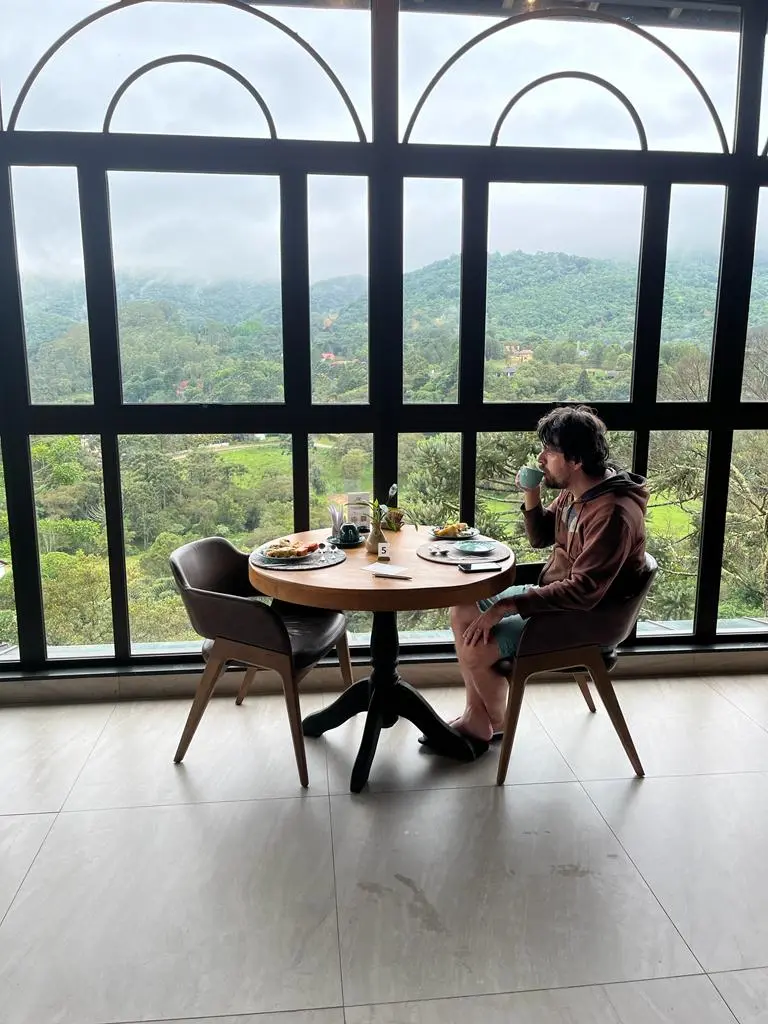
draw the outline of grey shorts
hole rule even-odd
[[[493,628],[492,633],[498,645],[503,658],[510,659],[514,657],[527,619],[517,614],[508,614]],[[518,585],[510,587],[491,598],[483,599],[477,602],[478,608],[482,611],[489,609],[501,600],[518,596],[530,589],[532,585]]]

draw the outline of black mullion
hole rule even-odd
[[[24,669],[34,670],[44,665],[46,658],[46,645],[36,521],[36,508],[34,494],[29,438],[16,432],[4,431],[1,437],[7,510],[11,550],[11,562],[17,616],[20,662]]]
[[[399,83],[398,60],[399,0],[375,0],[371,6],[371,32],[373,140],[376,147],[385,144],[391,146],[397,145],[399,134],[398,122],[399,110],[398,97]]]
[[[459,402],[462,407],[462,414],[476,415],[483,403],[485,356],[489,183],[483,180],[469,179],[463,183],[460,334],[459,379]]]
[[[632,458],[632,468],[634,472],[644,477],[647,476],[648,470],[650,438],[650,430],[636,430],[634,433]],[[633,645],[637,639],[637,622],[634,623],[631,633],[623,643],[624,647]]]
[[[130,658],[130,636],[122,502],[118,440],[115,434],[102,434],[100,437],[104,484],[104,496],[113,629],[115,658],[118,663],[127,663]]]
[[[370,231],[369,238],[369,397],[374,427],[374,449],[373,474],[374,496],[384,501],[390,485],[397,480],[398,454],[398,428],[402,429],[403,391],[403,292],[402,269],[403,247],[403,181],[391,174],[378,172],[373,175],[369,188]]]
[[[488,205],[489,184],[487,180],[473,178],[463,181],[462,204],[462,242],[459,367],[458,396],[462,420],[469,416],[474,424],[482,419],[485,354],[487,271]],[[462,438],[460,488],[460,520],[473,523],[475,519],[477,460],[477,431],[466,431]]]
[[[309,281],[307,175],[302,173],[286,173],[280,178],[281,196],[281,273],[283,358],[286,405],[296,417],[311,404],[310,310]]]
[[[0,405],[0,421],[3,464],[21,666],[26,669],[35,669],[45,664],[46,647],[36,523],[36,511],[29,440],[24,429],[29,398],[25,335],[19,275],[15,245],[10,169],[6,165],[0,172],[0,347],[3,357],[3,393]]]
[[[476,487],[477,465],[477,431],[465,431],[462,436],[460,484],[460,494],[459,519],[474,525],[476,514]]]
[[[645,477],[648,473],[650,438],[650,430],[645,429],[634,431],[633,454],[632,467],[634,472]]]
[[[717,622],[728,497],[733,436],[733,431],[725,428],[712,431],[709,439],[702,518],[702,531],[700,549],[700,563],[694,624],[694,640],[700,644],[714,643],[717,635]]]
[[[112,251],[108,194],[106,173],[101,169],[81,165],[78,169],[78,181],[91,358],[94,404],[107,415],[122,403],[122,389],[115,280]]]
[[[398,429],[402,423],[399,412],[403,407],[403,295],[402,271],[403,251],[403,181],[395,159],[398,136],[398,0],[379,0],[372,5],[371,20],[372,30],[373,166],[369,182],[369,397],[374,427],[373,489],[375,498],[385,500],[390,485],[397,480],[398,458]]]
[[[735,139],[735,151],[747,157],[754,157],[760,147],[759,130],[763,69],[768,21],[768,5],[762,2],[745,5],[742,9],[739,62],[739,71]]]
[[[309,455],[308,436],[306,432],[293,432],[292,437],[292,462],[294,530],[297,532],[309,529],[310,521]]]
[[[499,181],[644,185],[651,180],[668,180],[683,183],[722,184],[737,183],[743,170],[731,154],[709,153],[615,151],[570,149],[564,162],[562,149],[539,147],[485,147],[468,145],[398,144],[392,101],[377,94],[373,100],[375,143],[341,142],[140,135],[114,133],[8,132],[5,147],[12,164],[69,166],[80,165],[104,169],[163,172],[279,174],[290,171],[307,173],[367,175],[379,165],[379,143],[387,138],[391,156],[402,176],[449,177],[463,178],[474,176]],[[374,6],[373,23],[379,39],[378,53],[384,53],[381,26],[386,30],[391,0],[381,0]],[[754,172],[768,183],[768,164],[759,161],[754,150]],[[374,75],[384,79],[383,63],[374,63]],[[384,89],[392,91],[392,85],[384,82]]]
[[[633,403],[644,404],[656,398],[664,295],[671,187],[668,182],[653,183],[647,187],[645,198],[638,286],[631,395]]]
[[[60,433],[97,434],[106,428],[118,434],[171,433],[247,433],[257,429],[264,433],[370,433],[380,425],[380,409],[367,405],[314,405],[308,410],[293,410],[279,404],[255,405],[200,405],[182,404],[162,406],[125,405],[109,411],[106,421],[101,411],[92,406],[22,406],[15,417],[0,403],[2,421],[9,428],[30,434]],[[624,402],[601,402],[599,411],[611,430],[712,430],[724,424],[739,430],[764,430],[766,426],[766,403],[651,402],[640,405]],[[518,403],[487,403],[481,407],[472,428],[481,431],[529,431],[552,406],[552,402],[522,402]],[[405,433],[456,431],[458,411],[456,404],[400,404],[389,410],[389,419],[396,421],[397,430]]]

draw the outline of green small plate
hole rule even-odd
[[[495,543],[486,541],[461,541],[456,544],[457,550],[464,554],[473,555],[489,555],[494,549]]]

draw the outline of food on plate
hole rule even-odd
[[[269,544],[264,550],[263,553],[266,557],[283,559],[304,557],[318,549],[318,543],[311,543],[301,544],[297,542],[291,542],[287,537]]]
[[[435,537],[442,538],[455,538],[466,532],[469,528],[467,523],[461,522],[452,522],[440,528],[435,528],[434,533]]]

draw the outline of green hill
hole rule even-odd
[[[488,395],[493,399],[568,398],[623,399],[627,392],[636,303],[637,269],[634,263],[554,253],[489,253],[487,297],[486,353],[493,381]],[[206,282],[129,275],[118,280],[124,387],[128,402],[208,401],[282,401],[281,290],[277,282],[253,282],[243,279]],[[404,354],[406,395],[410,401],[455,400],[460,300],[460,257],[452,256],[404,275]],[[33,392],[36,401],[86,401],[90,391],[84,289],[68,281],[35,278],[24,282],[25,313]],[[314,283],[310,299],[315,400],[351,402],[367,400],[368,284],[362,276],[349,276]],[[662,342],[705,353],[711,343],[718,267],[715,257],[702,256],[670,260],[667,276]],[[751,326],[768,325],[768,259],[756,261]],[[533,349],[535,365],[517,369],[507,364],[511,344]],[[556,388],[546,366],[558,366]]]

